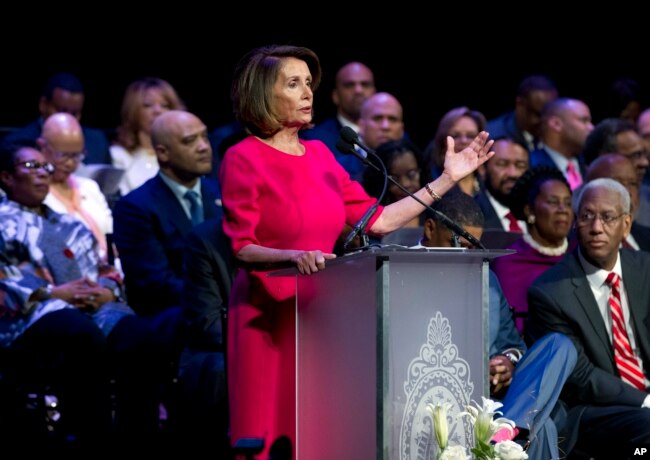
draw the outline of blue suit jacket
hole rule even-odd
[[[86,164],[92,164],[96,163],[111,164],[111,159],[108,140],[103,131],[82,126],[85,148],[87,152],[84,162]],[[12,132],[5,137],[4,142],[8,144],[15,144],[34,143],[41,135],[43,123],[43,118],[38,118],[29,124]]]
[[[125,285],[129,303],[138,313],[153,313],[180,304],[183,287],[183,261],[186,245],[186,237],[192,228],[191,222],[177,198],[161,178],[157,175],[118,201],[113,211],[114,223],[114,240],[117,246],[125,276]],[[221,197],[217,181],[207,178],[201,178],[201,189],[205,219],[222,218],[222,208],[215,201]]]
[[[501,138],[509,138],[518,143],[528,150],[529,150],[528,145],[521,129],[516,122],[515,111],[505,113],[498,117],[487,122],[486,130],[489,134],[491,139],[497,140]]]
[[[538,149],[530,153],[530,168],[541,166],[547,166],[559,169],[556,164],[546,150],[543,147],[542,149]],[[581,156],[578,159],[580,173],[583,178],[586,176],[586,167]],[[561,171],[565,176],[566,176],[565,172]]]
[[[338,119],[334,117],[325,120],[312,129],[306,130],[300,132],[301,138],[308,140],[322,140],[332,152],[337,160],[351,176],[354,180],[361,180],[365,166],[355,155],[341,153],[336,147],[342,126]]]
[[[497,355],[510,348],[518,349],[524,353],[527,349],[526,345],[516,329],[513,319],[511,310],[504,295],[497,278],[494,272],[490,269],[489,274],[489,357]]]

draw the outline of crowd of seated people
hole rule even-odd
[[[230,140],[213,152],[205,123],[188,111],[169,81],[148,77],[131,83],[125,92],[118,130],[94,130],[79,123],[84,103],[83,85],[73,74],[56,74],[49,79],[40,97],[38,120],[9,134],[2,143],[0,166],[0,290],[3,300],[0,318],[0,346],[12,353],[11,367],[0,369],[0,379],[47,381],[60,396],[66,428],[84,449],[115,435],[121,443],[137,439],[145,446],[161,442],[161,421],[168,417],[177,443],[189,444],[198,453],[208,447],[231,457],[229,436],[225,352],[225,322],[230,286],[236,270],[228,239],[221,230],[222,210],[217,168]],[[567,289],[555,278],[567,263],[578,264],[591,287],[579,295],[604,305],[589,271],[613,269],[600,262],[598,243],[611,248],[606,259],[622,261],[623,277],[628,265],[645,270],[645,251],[650,250],[650,207],[645,112],[637,116],[639,127],[622,117],[603,120],[594,127],[589,106],[581,100],[561,96],[551,80],[539,75],[522,80],[513,111],[488,121],[482,113],[465,107],[452,108],[440,119],[423,154],[405,130],[402,100],[375,87],[375,75],[365,64],[352,61],[338,69],[331,99],[337,113],[300,136],[325,142],[342,166],[376,198],[383,188],[383,174],[335,148],[339,128],[350,125],[367,146],[375,150],[392,178],[412,194],[441,174],[449,141],[457,153],[468,146],[480,131],[487,130],[495,141],[493,159],[458,183],[459,191],[471,196],[483,211],[485,228],[509,234],[516,242],[502,245],[514,253],[496,258],[491,265],[520,337],[530,347],[546,333],[559,332],[571,338],[578,351],[576,369],[568,379],[570,391],[558,400],[572,410],[587,405],[587,417],[576,417],[578,429],[561,431],[572,436],[562,449],[592,452],[584,441],[602,433],[593,427],[600,414],[590,412],[594,396],[577,378],[598,382],[603,368],[610,377],[620,378],[620,371],[601,356],[587,356],[577,324],[555,304],[554,294],[541,289]],[[650,356],[635,314],[649,316],[631,304],[644,297],[625,282],[624,319],[632,329],[632,349],[641,366],[643,388],[605,395],[607,407],[647,408]],[[83,164],[109,164],[124,171],[117,196],[105,196],[97,182],[82,175]],[[382,206],[399,200],[407,194],[390,182]],[[427,232],[426,213],[405,225]],[[602,307],[599,322],[610,335],[613,322]],[[233,142],[247,135],[236,121],[229,132]],[[623,185],[623,190],[607,182],[589,183],[605,177]],[[642,254],[631,263],[626,255],[629,248]],[[631,442],[646,439],[647,433],[637,432]],[[116,256],[120,266],[110,266]]]

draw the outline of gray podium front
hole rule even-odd
[[[488,395],[487,363],[488,273],[489,259],[512,252],[457,249],[430,249],[378,248],[328,261],[327,269],[310,276],[297,276],[297,415],[296,451],[298,460],[343,459],[435,459],[438,449],[427,404],[445,401],[452,404],[450,415],[450,444],[471,445],[471,434],[468,418],[457,416],[472,400],[481,401],[481,396]]]

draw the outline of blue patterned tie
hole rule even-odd
[[[184,196],[190,203],[190,210],[192,225],[195,226],[202,222],[203,220],[202,204],[201,203],[197,193],[192,190],[188,190]]]

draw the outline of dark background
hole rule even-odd
[[[503,15],[496,14],[496,19],[482,18],[483,11],[460,10],[423,17],[417,10],[406,13],[378,12],[380,20],[352,13],[330,14],[309,12],[300,4],[278,4],[269,16],[250,5],[257,18],[240,15],[216,15],[189,4],[181,11],[159,11],[159,4],[150,4],[151,10],[135,12],[116,5],[95,11],[74,11],[85,19],[72,19],[73,13],[53,9],[52,16],[43,13],[36,18],[18,14],[14,21],[6,14],[0,36],[3,49],[0,71],[0,85],[4,90],[0,110],[0,126],[22,126],[36,117],[39,92],[48,76],[61,70],[78,74],[86,88],[86,100],[82,121],[89,126],[113,129],[119,122],[119,111],[124,90],[132,80],[146,76],[163,77],[175,87],[191,111],[197,114],[211,129],[233,119],[229,93],[232,71],[238,59],[252,47],[276,43],[309,46],[320,56],[324,79],[316,95],[315,122],[333,114],[330,96],[334,75],[340,66],[351,60],[361,60],[374,70],[378,90],[392,92],[404,105],[406,129],[419,146],[424,147],[435,131],[439,118],[450,108],[462,105],[481,111],[490,119],[513,107],[516,84],[526,75],[542,72],[554,79],[562,95],[582,99],[590,106],[596,122],[608,113],[610,84],[618,77],[635,78],[645,91],[650,74],[645,26],[636,25],[634,12],[607,12],[602,23],[554,14],[517,12],[519,20],[505,20]],[[292,14],[276,14],[286,7]]]

